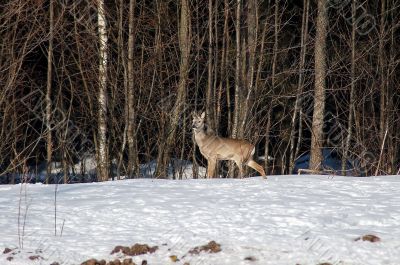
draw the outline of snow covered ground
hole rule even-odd
[[[361,178],[315,176],[270,176],[266,181],[259,178],[198,180],[162,180],[144,179],[97,183],[59,185],[57,196],[57,236],[54,236],[54,185],[27,184],[27,193],[20,197],[20,185],[0,185],[0,264],[20,265],[39,264],[50,264],[55,261],[61,264],[78,264],[90,258],[115,259],[109,254],[116,245],[130,246],[136,243],[145,243],[160,248],[154,253],[133,258],[137,262],[146,259],[150,265],[182,264],[188,261],[191,265],[250,264],[295,265],[318,264],[324,262],[335,264],[361,264],[365,265],[400,264],[400,176]],[[18,206],[21,197],[21,230],[23,226],[25,209],[28,205],[23,242],[25,248],[10,261],[5,260],[10,254],[1,254],[4,248],[18,247]],[[208,243],[211,239],[221,244],[222,251],[214,254],[188,255],[175,264],[168,257],[175,254],[180,258],[193,248]],[[382,239],[376,243],[357,241],[353,239],[366,234],[374,234]],[[29,261],[28,257],[36,251],[44,260]],[[256,261],[245,261],[245,257],[252,257]]]

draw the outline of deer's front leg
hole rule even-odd
[[[243,166],[241,162],[242,161],[235,161],[236,165],[238,166],[239,172],[239,178],[242,179],[243,177]]]
[[[215,176],[216,160],[214,159],[208,159],[208,160],[207,177],[210,178],[214,178]]]
[[[242,179],[244,177],[243,166],[242,164],[237,165],[239,166],[239,178]]]

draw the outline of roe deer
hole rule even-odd
[[[239,169],[241,179],[243,176],[243,165],[246,165],[254,169],[260,173],[263,178],[267,178],[263,167],[253,160],[253,156],[255,152],[255,146],[245,140],[226,138],[219,137],[212,131],[208,129],[205,123],[205,113],[203,112],[200,117],[197,113],[192,112],[193,117],[192,130],[193,128],[196,143],[199,147],[201,154],[208,160],[207,174],[207,178],[213,178],[215,175],[215,169],[218,160],[234,160]]]

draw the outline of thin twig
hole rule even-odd
[[[385,144],[388,131],[388,128],[386,128],[386,129],[383,141],[382,140],[382,144],[379,158],[378,165],[375,172],[375,176],[377,176],[379,171],[380,166],[383,154],[383,151]]]

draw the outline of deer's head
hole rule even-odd
[[[195,132],[197,132],[205,129],[205,112],[201,112],[203,113],[200,115],[196,114],[198,113],[193,112],[192,115],[193,116],[192,127]]]

